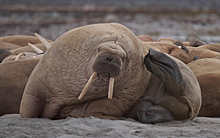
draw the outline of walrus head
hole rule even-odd
[[[91,85],[92,81],[96,76],[97,75],[100,77],[105,77],[109,78],[109,87],[108,98],[111,99],[112,99],[113,94],[114,78],[120,75],[122,68],[123,62],[126,57],[126,53],[119,44],[115,44],[117,43],[110,41],[112,42],[107,42],[100,44],[97,48],[97,54],[94,61],[92,68],[94,72],[87,83],[83,90],[78,99],[80,100],[83,96],[87,90],[90,85]]]

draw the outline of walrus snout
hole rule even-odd
[[[122,60],[118,55],[114,55],[107,53],[103,52],[99,54],[98,54],[94,62],[93,67],[94,72],[98,72],[96,73],[100,76],[107,77],[115,77],[119,76],[121,71],[122,65]]]

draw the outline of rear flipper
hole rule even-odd
[[[177,63],[167,55],[161,52],[156,51],[152,49],[149,49],[149,51],[148,55],[145,56],[144,62],[147,69],[158,78],[163,82],[167,92],[173,96],[177,98],[184,95],[184,92],[185,86],[182,74],[179,68]]]
[[[141,97],[137,106],[137,116],[139,121],[146,124],[147,123],[158,123],[165,122],[169,121],[174,120],[174,117],[170,111],[164,107],[158,105],[159,101],[158,99],[151,97],[143,96],[145,97]]]

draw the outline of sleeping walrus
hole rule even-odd
[[[208,117],[220,117],[220,110],[217,109],[220,107],[220,100],[219,102],[220,96],[220,92],[219,94],[220,88],[220,61],[219,59],[209,58],[205,58],[203,59],[197,60],[187,64],[193,72],[197,78],[198,81],[201,87],[202,97],[202,104],[201,109],[199,113],[199,116]]]
[[[157,110],[153,110],[154,114],[162,117],[158,118],[148,119],[146,123],[151,122],[162,122],[174,119],[193,119],[198,113],[201,103],[201,98],[199,85],[190,69],[182,62],[168,55],[156,51],[145,45],[127,28],[119,24],[113,23],[107,24],[98,24],[81,27],[68,31],[57,39],[47,51],[33,71],[29,79],[22,98],[20,110],[21,117],[33,118],[36,117],[55,119],[65,118],[69,116],[74,117],[87,117],[92,116],[100,118],[117,119],[126,116],[130,111],[138,102],[140,97],[145,96],[154,97],[155,91],[149,93],[148,89],[157,89],[158,86],[149,85],[153,74],[160,79],[163,84],[160,94],[156,97],[159,101],[153,103],[159,103],[155,106]],[[145,106],[140,106],[137,114],[141,114],[148,113],[144,111]],[[145,123],[144,119],[139,118],[146,118],[142,115],[138,118]],[[163,113],[171,117],[163,117]]]

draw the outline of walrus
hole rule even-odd
[[[201,88],[202,98],[202,105],[200,110],[198,116],[207,117],[220,117],[220,112],[218,109],[220,106],[220,92],[219,94],[220,86],[220,69],[219,71],[220,65],[220,61],[219,59],[209,58],[203,58],[205,59],[200,59],[187,64],[191,70],[192,70],[196,77],[199,83]]]
[[[188,53],[189,56],[191,61],[193,61],[193,60],[197,55],[200,59],[207,58],[214,58],[220,55],[220,43],[215,43],[217,44],[210,44],[204,45],[197,47],[186,46],[189,51],[189,55]]]
[[[186,52],[186,51],[181,48],[178,47],[178,45],[176,45],[170,42],[169,43],[165,41],[166,42],[143,42],[144,46],[145,44],[149,47],[150,45],[150,47],[154,47],[159,48],[157,49],[161,52],[166,53],[178,59],[187,64],[187,63],[191,62],[189,55]]]
[[[35,118],[37,117],[53,119],[61,119],[69,116],[74,117],[87,117],[91,116],[108,119],[118,119],[124,116],[130,112],[131,108],[135,106],[139,100],[139,98],[145,94],[150,85],[149,85],[152,73],[145,67],[144,60],[145,55],[156,57],[161,54],[148,49],[151,47],[142,43],[129,29],[122,25],[115,23],[108,23],[104,24],[95,24],[76,28],[65,33],[57,39],[47,51],[33,71],[29,79],[24,92],[21,103],[20,110],[21,117],[26,118]],[[175,102],[171,105],[164,105],[161,109],[169,110],[167,107],[174,110],[180,110],[189,116],[185,118],[179,117],[179,119],[193,119],[197,114],[200,107],[200,93],[198,85],[192,85],[192,89],[188,89],[190,80],[189,76],[194,78],[193,74],[188,73],[189,69],[186,65],[179,60],[176,61],[180,62],[173,67],[165,61],[162,62],[163,65],[156,67],[170,71],[173,77],[165,72],[161,73],[157,70],[158,74],[162,75],[171,82],[175,82],[175,75],[174,70],[181,70],[184,83],[173,85],[169,82],[165,83],[165,87],[170,89],[175,88],[171,93],[172,96],[181,99],[181,103],[185,105],[186,109],[182,109],[174,108]],[[160,61],[154,61],[155,65],[160,65]],[[178,67],[178,64],[185,65],[186,68]],[[190,91],[184,91],[183,86]],[[178,118],[174,113],[175,119]]]
[[[0,66],[0,96],[0,116],[7,114],[19,113],[20,104],[21,100],[26,84],[31,73],[34,68],[39,61],[40,59],[40,57],[35,57],[37,58],[21,60],[8,62],[6,63],[1,63]]]
[[[0,37],[0,42],[5,42],[15,44],[21,46],[26,46],[29,44],[27,43],[38,44],[42,42],[38,39],[38,38],[34,36],[20,35],[11,35],[13,36],[8,36]],[[52,42],[52,41],[47,39],[48,42]]]
[[[4,42],[0,42],[0,49],[5,49],[10,50],[22,47],[20,46],[15,44]]]

